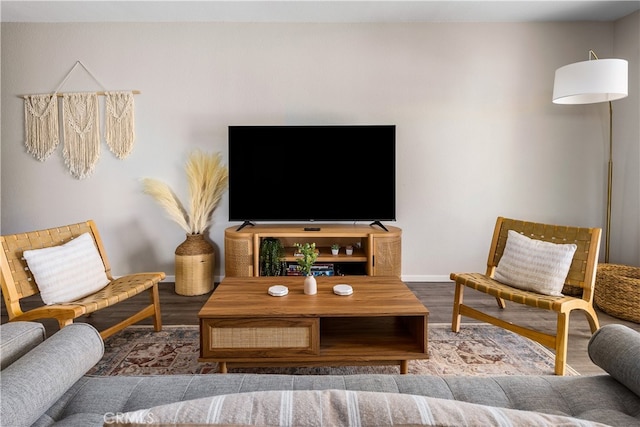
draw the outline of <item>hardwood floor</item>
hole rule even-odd
[[[555,331],[556,317],[554,313],[510,303],[504,311],[499,309],[494,298],[469,289],[465,293],[465,302],[472,306],[509,321],[550,332]],[[198,296],[181,296],[174,293],[174,283],[160,283],[160,295],[163,325],[198,325],[197,313],[208,298],[210,294]],[[451,323],[453,292],[454,288],[452,283],[415,282],[407,283],[409,287],[430,311],[429,323]],[[570,317],[570,332],[568,346],[568,364],[583,375],[603,373],[602,370],[591,362],[587,353],[587,345],[591,335],[586,317],[576,310]],[[99,329],[104,329],[138,310],[148,303],[148,295],[145,293],[77,321],[90,323]],[[640,324],[630,322],[615,318],[598,310],[598,314],[601,325],[616,323],[624,324],[640,332]],[[56,321],[46,320],[42,321],[45,326],[48,334],[52,334],[58,329]],[[37,299],[32,298],[26,300],[23,307],[27,309],[37,303]],[[8,320],[3,302],[0,321],[5,324]],[[475,320],[463,317],[463,323],[475,322]],[[146,319],[143,324],[151,324],[151,319]]]

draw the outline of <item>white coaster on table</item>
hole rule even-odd
[[[350,285],[344,284],[338,284],[333,287],[333,290],[335,294],[343,296],[347,296],[353,294],[353,289]]]
[[[286,286],[280,285],[274,285],[276,286],[271,286],[268,290],[269,295],[274,296],[284,296],[288,294],[288,289]]]

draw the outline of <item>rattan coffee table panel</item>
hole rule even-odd
[[[221,348],[246,349],[253,348],[284,348],[309,347],[310,341],[310,334],[308,328],[294,327],[283,328],[271,327],[265,327],[261,328],[220,328],[212,329],[211,334],[211,341],[210,345],[212,349]]]
[[[203,345],[201,349],[203,357],[231,357],[236,356],[240,353],[246,356],[280,356],[284,354],[299,353],[318,354],[318,319],[270,319],[266,321],[262,319],[208,319],[202,322]]]

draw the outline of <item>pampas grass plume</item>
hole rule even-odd
[[[184,207],[173,191],[165,184],[157,180],[149,178],[143,178],[143,192],[153,197],[165,210],[169,217],[189,234],[202,234],[211,224],[212,215],[228,184],[228,168],[222,164],[220,153],[210,155],[195,149],[189,156],[186,165],[186,172],[188,181],[190,213],[187,213]]]

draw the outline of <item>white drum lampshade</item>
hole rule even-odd
[[[570,64],[557,69],[555,73],[553,96],[553,103],[560,104],[587,104],[611,101],[626,97],[628,93],[628,61],[621,59],[596,59]]]

